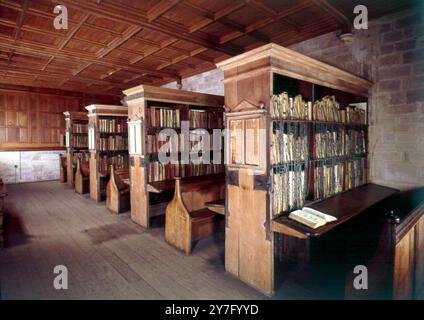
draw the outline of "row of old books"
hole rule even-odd
[[[358,124],[366,124],[366,114],[365,110],[356,106],[350,105],[345,108],[341,108],[339,103],[334,96],[326,96],[321,99],[315,101],[313,109],[313,119],[319,121],[337,122],[341,123]]]
[[[357,187],[366,183],[366,157],[358,158],[345,160],[319,161],[321,160],[314,161],[314,199],[323,199],[344,191]]]
[[[128,130],[127,125],[127,121],[124,117],[120,119],[99,119],[98,122],[98,131],[102,133],[118,133],[127,132]]]
[[[347,161],[345,171],[346,169],[345,176],[345,186],[346,190],[357,187],[366,183],[366,160],[365,156],[360,158],[352,159]]]
[[[363,130],[340,128],[342,127],[329,126],[320,124],[316,126],[315,143],[315,153],[314,157],[317,159],[346,156],[362,155],[366,153],[365,131]]]
[[[315,101],[313,109],[313,119],[319,121],[342,122],[346,122],[343,119],[344,110],[340,110],[340,104],[336,100],[335,96],[325,96],[320,99]]]
[[[75,167],[77,163],[77,159],[81,159],[82,162],[89,162],[90,157],[90,153],[88,152],[74,152],[73,155],[73,162]]]
[[[280,93],[282,94],[272,96],[270,114],[272,118],[285,119],[308,120],[312,120],[312,102],[306,102],[300,94],[294,97],[289,97],[287,92]]]
[[[366,146],[365,131],[361,130],[347,129],[345,132],[345,154],[348,156],[358,155],[362,155],[366,153]]]
[[[128,139],[127,137],[119,136],[109,136],[107,137],[100,137],[98,140],[98,150],[103,151],[108,151],[127,150],[128,148]]]
[[[158,161],[149,162],[149,168],[148,181],[151,182],[157,181],[168,180],[172,179],[175,177],[182,177],[199,176],[203,175],[212,174],[222,173],[224,170],[224,166],[221,164],[216,164],[212,163],[206,164],[205,163],[173,164],[172,163],[164,164]]]
[[[366,124],[366,113],[364,109],[354,106],[350,106],[346,107],[346,123],[362,124]]]
[[[126,168],[128,167],[129,159],[128,155],[126,154],[124,155],[121,154],[112,156],[106,155],[104,155],[100,157],[99,156],[98,165],[98,169],[100,173],[107,174],[110,170],[110,166],[112,165],[117,169]]]
[[[208,112],[204,110],[200,110],[193,109],[189,110],[189,124],[190,128],[203,128],[207,129],[220,128],[222,127],[222,123],[223,121],[221,112]]]
[[[303,161],[307,159],[309,150],[308,127],[306,124],[293,123],[291,124],[287,124],[282,128],[273,131],[272,138],[272,163],[273,165],[290,162],[299,161]]]
[[[179,128],[181,125],[181,114],[180,109],[174,109],[163,107],[157,107],[153,106],[148,109],[149,111],[148,117],[149,117],[148,123],[152,127],[156,127],[163,128],[167,127],[172,128]]]
[[[306,173],[304,167],[295,168],[288,166],[283,170],[276,171],[272,175],[273,185],[272,210],[274,217],[284,212],[304,206],[307,188],[307,182]]]
[[[147,153],[156,153],[160,151],[165,152],[181,152],[186,151],[184,145],[185,138],[184,134],[177,134],[174,136],[167,136],[158,133],[147,135],[146,148]],[[211,135],[203,135],[194,133],[190,133],[188,140],[188,146],[187,151],[194,152],[208,151],[214,149],[213,136]],[[214,144],[220,147],[220,143],[218,141]]]
[[[344,183],[344,161],[336,161],[328,163],[317,161],[314,166],[314,199],[321,199],[326,198],[343,191]]]
[[[339,126],[327,124],[316,124],[314,139],[315,152],[313,156],[316,159],[320,159],[336,157],[362,155],[366,153],[365,132],[363,129],[356,129],[344,128]],[[286,123],[274,129],[271,139],[272,145],[272,149],[271,160],[273,165],[291,162],[296,162],[303,161],[309,158],[309,129],[307,124],[303,123]]]
[[[337,157],[344,156],[345,137],[343,128],[338,127],[329,129],[326,125],[316,125],[315,142],[315,158],[324,158]]]
[[[365,110],[356,106],[351,105],[341,109],[340,103],[337,101],[335,96],[325,96],[313,103],[310,101],[305,101],[301,94],[291,98],[286,91],[278,95],[273,95],[271,100],[270,113],[271,117],[275,119],[290,120],[309,120],[344,123],[365,124],[366,122],[366,117]]]
[[[72,133],[75,134],[88,133],[88,124],[74,123],[72,125]]]
[[[73,135],[72,137],[71,144],[73,148],[87,148],[88,146],[88,136],[80,135]]]

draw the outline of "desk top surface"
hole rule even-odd
[[[8,195],[7,191],[6,190],[5,184],[1,181],[1,178],[0,181],[0,198],[2,198]]]
[[[220,199],[218,200],[207,202],[205,204],[208,209],[214,212],[218,213],[222,215],[225,215],[225,199]]]
[[[344,223],[367,209],[398,192],[398,190],[370,183],[329,198],[312,203],[307,206],[322,212],[336,217],[339,220],[327,224],[316,229],[313,229],[289,218],[285,215],[277,218],[272,221],[272,231],[300,238],[305,238],[319,236],[331,230],[339,225]]]
[[[223,173],[221,174],[215,174],[198,176],[186,177],[180,179],[181,185],[186,184],[203,184],[210,180],[215,180],[217,181],[226,179]],[[170,179],[172,180],[168,180],[148,183],[147,188],[147,192],[160,193],[167,191],[174,190],[175,186],[175,179]]]

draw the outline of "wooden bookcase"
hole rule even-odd
[[[367,137],[367,125],[346,123],[339,121],[317,121],[314,103],[326,96],[334,96],[343,108],[351,103],[366,103],[370,82],[341,70],[283,47],[273,44],[269,44],[216,64],[224,71],[226,122],[229,133],[227,137],[227,171],[226,224],[226,270],[257,289],[269,295],[274,293],[274,262],[275,238],[273,232],[280,232],[293,237],[296,233],[287,226],[282,224],[279,229],[272,227],[274,219],[286,215],[288,211],[301,208],[306,201],[312,201],[324,197],[315,193],[316,180],[313,173],[315,167],[335,162],[344,163],[351,159],[345,155],[322,158],[317,156],[315,140],[318,132],[329,132],[361,129]],[[303,137],[306,141],[303,156],[299,158],[293,157],[275,164],[273,150],[276,132],[290,133],[293,128],[295,137]],[[299,112],[294,109],[277,117],[274,112],[275,96],[284,92],[293,99],[300,94],[306,102],[300,104]],[[292,189],[282,188],[280,193],[276,192],[275,175],[289,173],[294,178],[290,178]],[[274,202],[285,196],[302,199],[298,201],[290,201],[290,208],[276,212]],[[366,172],[362,179],[357,185],[366,183]],[[358,155],[367,161],[366,151]]]
[[[66,139],[66,155],[67,161],[66,165],[67,171],[67,182],[69,186],[74,187],[74,176],[76,168],[77,158],[81,158],[82,161],[88,161],[89,156],[88,151],[88,118],[86,112],[73,112],[68,111],[64,112],[66,125],[66,133],[65,131]]]
[[[106,194],[106,187],[110,174],[110,166],[113,165],[116,169],[121,168],[128,168],[128,132],[127,128],[128,108],[124,106],[110,105],[90,105],[86,107],[88,112],[89,124],[88,130],[90,159],[90,197],[94,200],[98,202],[105,200]]]
[[[168,172],[164,175],[154,174],[154,166],[157,161],[157,151],[147,147],[151,140],[148,136],[156,137],[160,130],[166,128],[173,129],[179,134],[183,135],[182,121],[190,121],[190,114],[197,112],[207,113],[207,119],[216,119],[215,123],[210,123],[208,130],[211,133],[213,128],[221,129],[223,112],[223,97],[218,96],[143,85],[124,91],[129,112],[130,173],[131,181],[131,217],[133,221],[149,229],[151,218],[164,214],[167,203],[171,200],[175,183],[173,176],[190,176],[223,172],[224,164],[208,165],[196,168],[191,163],[183,165],[179,164],[171,168],[167,167],[161,171]],[[176,121],[167,123],[154,122],[155,112],[166,112],[159,109],[167,110],[171,113],[175,112],[170,119],[176,118]],[[178,156],[181,161],[181,153],[179,152]],[[192,170],[188,169],[191,165]]]

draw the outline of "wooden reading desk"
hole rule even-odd
[[[370,183],[365,185],[320,201],[314,202],[306,206],[336,217],[338,220],[327,224],[316,229],[309,228],[309,227],[291,219],[285,215],[277,218],[273,220],[271,225],[272,231],[278,233],[302,239],[320,236],[330,231],[365,211],[369,208],[398,193],[398,190]]]
[[[205,204],[209,210],[222,215],[225,215],[225,199],[220,199],[218,200],[207,202]]]
[[[4,199],[8,194],[5,185],[0,177],[0,248],[2,248],[3,244],[3,238],[2,234],[3,232],[4,214]]]
[[[0,198],[3,198],[7,196],[8,194],[6,190],[6,188],[2,180],[0,178]]]
[[[276,266],[277,274],[284,282],[284,275],[291,274],[301,286],[320,291],[325,298],[386,298],[385,293],[391,278],[389,270],[391,258],[391,222],[389,215],[393,207],[393,198],[399,194],[398,190],[370,183],[325,199],[307,204],[306,206],[336,217],[338,220],[314,229],[293,220],[286,215],[274,219],[271,224],[271,230],[278,235],[279,242],[277,249],[281,265]],[[353,288],[354,267],[358,265],[365,265],[369,272],[370,290],[359,292]]]
[[[190,183],[194,188],[196,184],[210,183],[211,180],[215,180],[218,182],[225,179],[224,173],[220,174],[216,174],[199,176],[185,177],[180,179],[181,185],[185,184]],[[157,193],[161,193],[167,191],[173,191],[175,188],[175,180],[165,180],[163,181],[151,182],[147,184],[147,188],[146,188],[148,192]]]

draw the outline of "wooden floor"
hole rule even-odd
[[[186,256],[164,242],[162,228],[146,230],[131,222],[128,212],[117,216],[105,209],[104,203],[97,204],[88,197],[77,194],[64,184],[54,181],[26,184],[8,185],[9,196],[6,201],[7,219],[5,229],[5,248],[0,251],[0,289],[1,299],[263,299],[263,296],[237,279],[225,273],[224,266],[224,239],[210,238],[198,243],[191,256]],[[53,268],[57,265],[65,265],[69,272],[69,290],[56,290],[53,286],[54,275]]]

